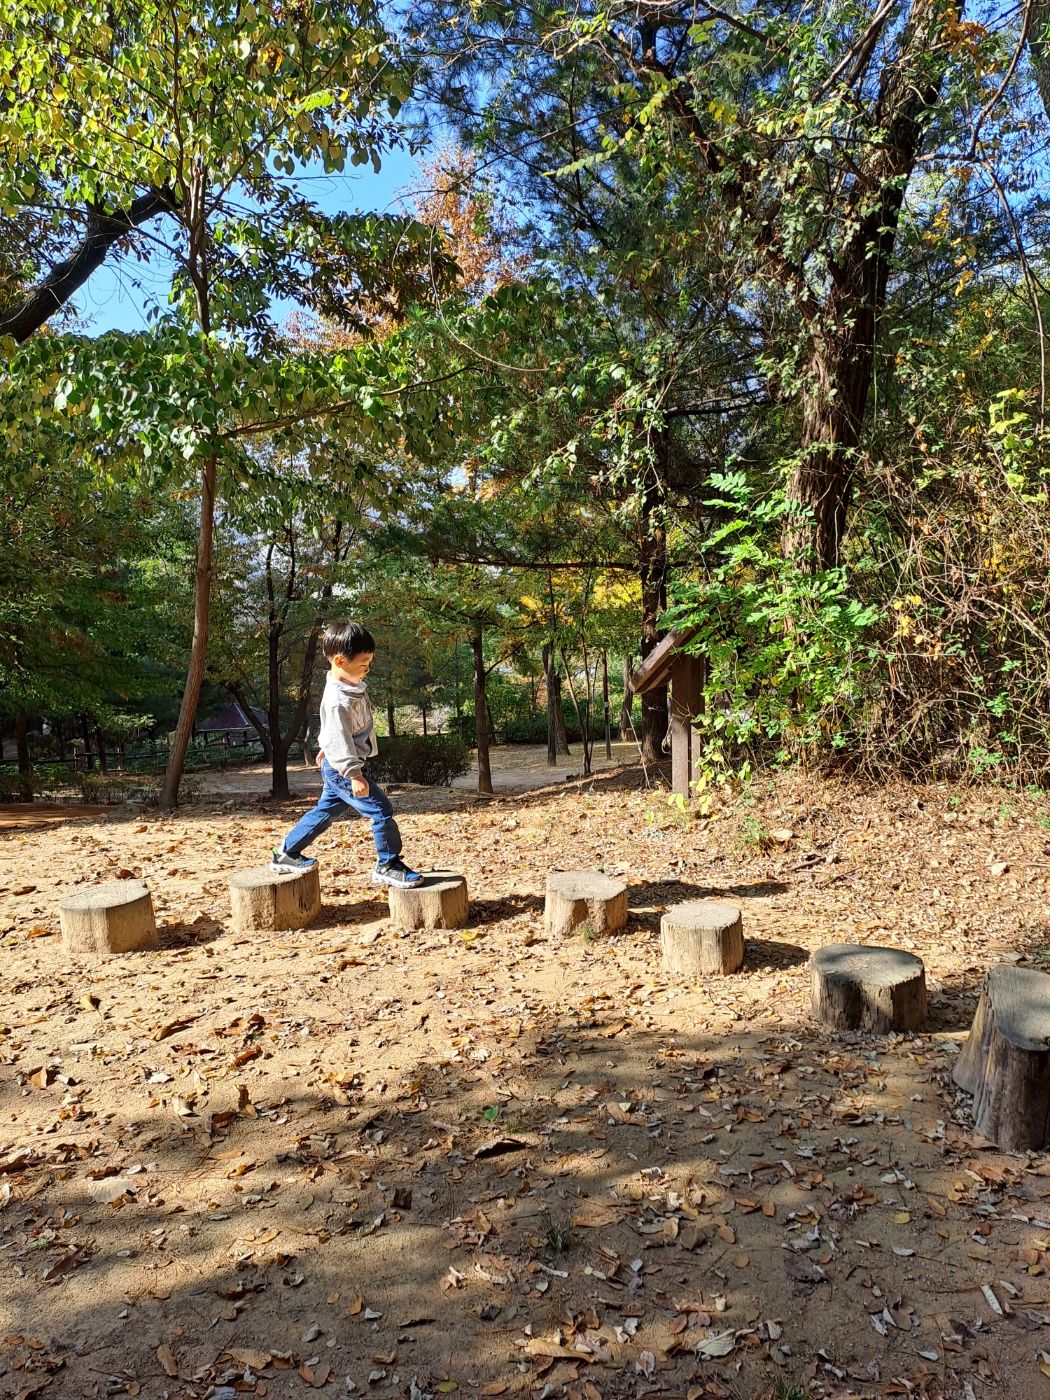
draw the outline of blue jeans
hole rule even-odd
[[[304,815],[284,839],[283,850],[292,855],[298,855],[335,822],[355,814],[370,820],[379,865],[385,865],[401,855],[402,841],[389,798],[375,782],[369,779],[369,794],[364,797],[356,797],[352,791],[350,780],[340,776],[325,759],[321,768],[324,784],[322,794],[316,806]]]

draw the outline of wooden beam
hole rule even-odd
[[[689,643],[700,629],[693,627],[667,634],[647,656],[629,680],[631,689],[635,694],[641,694],[667,684],[678,650]]]

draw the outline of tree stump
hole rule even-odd
[[[664,966],[669,972],[696,979],[731,974],[743,964],[744,956],[741,910],[732,903],[715,900],[701,900],[681,904],[667,911],[661,919],[661,944]]]
[[[319,874],[317,865],[303,871],[276,871],[267,865],[237,872],[230,878],[230,895],[234,929],[240,933],[296,930],[308,926],[319,914],[321,907]]]
[[[1050,1141],[1050,976],[1038,971],[1001,964],[988,970],[971,1031],[952,1075],[957,1085],[973,1095],[974,1128],[1006,1151],[1041,1149]]]
[[[549,934],[564,935],[578,928],[587,930],[594,935],[609,933],[624,927],[627,919],[627,890],[624,884],[600,873],[591,871],[550,873],[547,878],[545,906],[545,925]]]
[[[839,1028],[882,1032],[917,1029],[925,1019],[927,1003],[923,961],[918,957],[901,949],[840,944],[832,944],[819,949],[810,958],[812,1007],[815,1016],[826,1024]]]
[[[116,880],[93,886],[68,897],[60,905],[60,923],[64,947],[70,952],[96,954],[117,953],[156,948],[158,943],[157,929],[150,891],[143,882],[135,880]]]
[[[452,929],[464,926],[469,916],[469,905],[467,885],[464,877],[447,871],[436,871],[426,874],[420,883],[412,887],[388,886],[390,915],[392,922],[403,931],[418,929]]]

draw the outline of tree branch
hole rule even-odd
[[[11,336],[21,344],[46,323],[50,317],[63,308],[74,294],[102,264],[113,246],[141,225],[159,214],[173,212],[175,205],[170,191],[154,189],[136,199],[126,208],[108,213],[96,207],[89,210],[87,225],[80,245],[70,257],[58,263],[20,304],[0,310],[0,337]]]

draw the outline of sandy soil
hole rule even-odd
[[[371,843],[362,822],[335,827],[318,847],[326,909],[314,928],[270,937],[231,932],[227,875],[262,859],[302,806],[234,796],[161,817],[92,816],[32,831],[0,830],[0,904],[4,997],[0,1020],[0,1395],[206,1397],[517,1395],[543,1397],[1040,1396],[1050,1374],[1050,1157],[1002,1155],[973,1134],[967,1099],[949,1081],[986,964],[1004,957],[1040,966],[1046,956],[1047,816],[1030,801],[992,793],[782,781],[705,819],[682,819],[634,773],[480,804],[466,791],[395,793],[410,859],[463,870],[471,884],[472,922],[462,931],[399,935],[367,878]],[[834,940],[899,943],[926,958],[932,1014],[922,1035],[829,1034],[810,1018],[806,957]],[[57,902],[82,885],[132,874],[149,881],[162,931],[161,950],[82,963],[65,954],[58,936]],[[657,923],[667,905],[710,892],[741,904],[749,950],[740,974],[688,987],[662,972]],[[548,868],[600,867],[629,884],[630,922],[616,937],[552,939],[543,931],[542,894]]]

